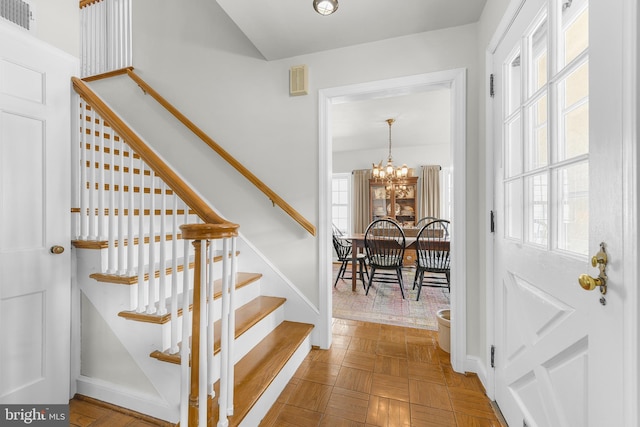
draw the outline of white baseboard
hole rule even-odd
[[[115,405],[120,406],[156,418],[174,423],[179,422],[179,407],[170,407],[167,402],[157,396],[137,394],[116,385],[100,380],[84,376],[80,376],[76,380],[77,393],[89,397]]]
[[[482,362],[479,357],[473,356],[467,356],[465,364],[465,372],[471,372],[477,374],[485,390],[489,389],[487,381],[488,380],[486,368]]]

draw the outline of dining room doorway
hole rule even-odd
[[[456,231],[451,235],[452,259],[451,284],[451,307],[452,313],[451,326],[451,361],[455,370],[464,370],[464,362],[466,358],[466,291],[464,287],[455,285],[466,283],[465,272],[466,235],[465,231],[466,213],[465,190],[466,124],[466,69],[455,69],[393,79],[320,90],[319,94],[320,188],[320,218],[319,225],[320,247],[320,310],[329,326],[333,312],[332,289],[333,266],[332,259],[333,248],[330,242],[332,212],[333,134],[333,118],[336,106],[368,100],[389,99],[403,95],[424,93],[439,88],[449,88],[451,118],[450,131],[451,138],[450,151],[452,171],[452,208],[451,219]]]

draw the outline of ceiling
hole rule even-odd
[[[274,60],[344,47],[477,22],[487,0],[339,0],[339,9],[332,15],[322,16],[315,12],[312,6],[312,0],[216,0],[222,8],[267,60]]]
[[[487,0],[339,0],[339,9],[332,15],[322,16],[314,11],[311,0],[216,0],[222,8],[267,60],[275,60],[376,41],[473,23],[478,21]],[[449,121],[449,90],[441,87],[435,87],[427,92],[333,105],[332,114],[333,151],[347,151],[379,148],[385,154],[388,146],[388,125],[385,120],[389,118],[397,119],[392,128],[393,147],[426,144],[433,141],[449,141],[449,135],[439,135],[444,120]]]
[[[379,150],[381,159],[386,161],[389,139],[389,127],[386,120],[392,118],[396,120],[391,127],[392,146],[396,148],[422,145],[450,143],[450,89],[439,86],[433,86],[430,91],[378,99],[359,101],[333,105],[331,126],[333,152],[340,152],[370,150]]]

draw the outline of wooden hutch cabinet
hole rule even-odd
[[[418,200],[417,177],[407,177],[409,178],[394,179],[390,183],[386,181],[376,181],[372,179],[369,180],[370,196],[370,209],[371,221],[385,217],[390,217],[394,219],[404,227],[414,227],[417,220]]]

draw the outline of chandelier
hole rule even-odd
[[[382,166],[382,161],[378,164],[373,164],[372,169],[372,175],[375,180],[384,181],[384,180],[391,181],[395,178],[405,178],[408,174],[408,168],[405,163],[401,167],[395,168],[393,164],[392,155],[392,150],[391,127],[395,120],[391,118],[386,120],[389,127],[389,151],[387,163],[385,167]]]
[[[339,5],[337,0],[314,0],[313,3],[314,10],[318,13],[324,16],[329,15],[333,13],[337,10]]]

